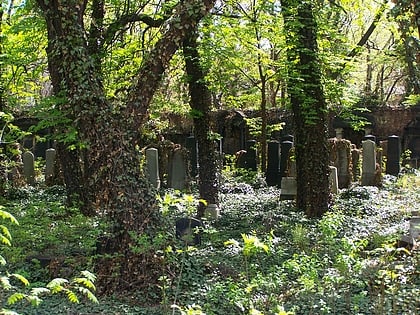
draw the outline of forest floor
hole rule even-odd
[[[141,292],[128,292],[110,297],[98,296],[98,304],[81,299],[79,304],[67,302],[65,296],[47,296],[39,306],[33,307],[22,301],[10,306],[5,302],[12,291],[1,291],[4,309],[12,309],[22,314],[140,314],[264,314],[268,315],[301,314],[393,314],[420,315],[420,251],[400,239],[407,240],[414,226],[412,218],[420,208],[420,173],[412,170],[399,177],[385,176],[382,187],[363,187],[356,185],[340,191],[334,198],[330,211],[320,219],[309,219],[295,207],[293,201],[281,201],[279,189],[264,186],[257,177],[245,182],[230,178],[224,181],[221,193],[221,217],[216,221],[206,221],[201,232],[201,244],[190,246],[175,238],[174,223],[176,218],[190,215],[197,201],[192,194],[185,194],[175,191],[162,191],[162,215],[167,218],[168,226],[162,228],[162,236],[148,244],[155,246],[156,255],[162,255],[164,263],[158,285]],[[1,274],[14,272],[26,276],[31,284],[25,290],[45,285],[53,277],[71,278],[83,269],[92,270],[96,256],[96,241],[106,228],[104,223],[94,218],[86,219],[76,209],[65,207],[63,187],[56,186],[48,188],[28,187],[10,190],[0,204],[20,222],[19,226],[8,226],[12,236],[12,246],[2,248],[2,255],[8,262]],[[144,241],[139,237],[138,247],[144,246]]]

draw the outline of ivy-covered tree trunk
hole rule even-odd
[[[287,52],[289,72],[288,83],[288,91],[290,95],[295,125],[295,150],[297,177],[297,207],[305,211],[308,216],[313,217],[321,216],[328,208],[329,198],[329,157],[327,143],[327,108],[324,98],[321,80],[321,75],[316,36],[317,32],[317,25],[313,13],[313,1],[283,0],[282,5],[287,42],[289,47]]]
[[[186,66],[187,78],[189,85],[190,101],[193,117],[195,135],[197,139],[198,145],[199,175],[199,188],[200,198],[206,200],[207,204],[219,205],[218,190],[218,177],[217,179],[218,170],[217,155],[215,149],[215,140],[211,136],[210,116],[211,106],[211,93],[205,82],[205,73],[200,63],[200,58],[197,46],[197,32],[192,32],[184,41],[183,46],[183,50]],[[198,217],[203,217],[205,206],[201,202],[198,211]]]
[[[207,13],[214,2],[192,0],[183,2],[178,6],[174,16],[168,23],[166,31],[151,50],[138,71],[125,104],[121,105],[112,103],[106,99],[100,73],[98,73],[98,50],[89,48],[83,21],[86,0],[36,0],[44,15],[48,31],[48,62],[55,95],[61,99],[59,106],[63,114],[74,123],[70,127],[77,131],[78,143],[83,153],[79,158],[81,169],[73,172],[83,174],[78,179],[83,190],[85,206],[98,214],[106,215],[111,225],[110,239],[106,247],[119,255],[97,262],[97,271],[100,286],[105,290],[112,291],[116,289],[122,290],[156,283],[160,263],[153,253],[135,254],[130,249],[135,242],[133,235],[144,235],[151,238],[159,227],[160,221],[154,189],[140,168],[140,156],[138,150],[142,126],[148,118],[148,108],[163,73],[173,55],[183,41],[188,29],[196,28],[199,20]]]

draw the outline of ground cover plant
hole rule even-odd
[[[99,303],[95,304],[82,299],[76,304],[67,303],[61,295],[46,299],[36,308],[24,303],[7,305],[8,292],[3,290],[1,295],[5,308],[12,308],[22,314],[418,314],[420,309],[420,252],[407,244],[399,242],[401,235],[408,234],[408,220],[414,211],[418,211],[420,203],[420,174],[412,170],[399,177],[385,176],[382,188],[356,186],[341,191],[334,199],[333,207],[320,219],[309,219],[295,207],[293,201],[281,201],[278,189],[266,187],[259,180],[257,185],[252,185],[253,181],[237,183],[231,178],[225,182],[221,195],[222,217],[216,221],[206,221],[199,245],[191,246],[175,238],[174,222],[177,217],[191,215],[199,201],[191,194],[184,194],[173,190],[161,192],[160,202],[162,214],[166,219],[161,233],[151,240],[139,234],[131,250],[139,252],[152,245],[162,262],[159,286],[139,292],[125,292],[118,296],[98,296]],[[8,262],[4,269],[24,275],[31,283],[25,290],[46,285],[54,277],[74,277],[79,271],[93,268],[92,261],[98,257],[97,240],[107,231],[106,223],[97,218],[88,219],[80,214],[78,209],[65,207],[64,188],[56,186],[48,188],[43,187],[11,189],[1,201],[2,206],[18,220],[20,226],[11,226],[12,246],[2,248],[2,254]]]

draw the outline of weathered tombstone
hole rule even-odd
[[[174,189],[181,190],[185,189],[186,187],[187,173],[186,165],[184,157],[184,152],[181,150],[175,150],[173,154],[172,159],[170,166],[169,178],[168,179],[169,187]]]
[[[341,139],[337,141],[340,143],[337,147],[337,159],[336,164],[338,176],[338,184],[339,188],[349,188],[351,181],[351,172],[350,167],[351,163],[350,159],[351,153],[351,143],[347,140]]]
[[[336,128],[335,130],[337,140],[338,139],[342,139],[343,137],[343,128]]]
[[[287,140],[281,142],[281,148],[280,167],[280,182],[282,178],[286,176],[287,176],[288,162],[290,155],[290,150],[291,150],[293,146],[293,142]]]
[[[156,189],[160,189],[160,184],[161,184],[159,176],[159,168],[158,153],[158,149],[154,148],[149,148],[147,149],[146,150],[146,165],[147,175],[149,179],[152,184]]]
[[[356,145],[352,144],[351,151],[352,171],[353,177],[353,181],[355,181],[355,182],[359,180],[361,174],[360,167],[360,156],[361,154],[360,149],[357,148]]]
[[[191,163],[191,176],[195,177],[198,173],[198,151],[197,142],[194,136],[189,136],[186,140],[186,147],[189,152],[189,156]]]
[[[294,136],[289,134],[285,135],[281,137],[281,142],[285,141],[289,141],[293,143],[294,141]]]
[[[366,140],[362,142],[362,173],[361,186],[373,186],[375,182],[376,162],[376,147],[375,143],[371,140]]]
[[[23,171],[27,184],[32,185],[35,183],[35,179],[34,160],[34,156],[32,152],[28,151],[27,151],[22,154],[23,167]]]
[[[245,161],[245,168],[253,171],[257,171],[257,158],[256,141],[254,140],[248,140],[246,143],[246,152],[244,157]]]
[[[401,148],[399,136],[393,135],[389,137],[388,136],[387,154],[386,169],[386,173],[392,175],[396,176],[399,174],[400,170],[400,164]]]
[[[371,140],[372,141],[376,144],[376,136],[369,134],[368,134],[363,137],[363,141],[367,140]]]
[[[339,187],[338,182],[338,175],[337,168],[333,166],[330,166],[330,170],[329,179],[331,192],[334,194],[337,194],[338,192]]]
[[[220,209],[218,205],[216,204],[208,204],[204,211],[204,216],[206,219],[213,220],[217,220],[220,216]]]
[[[181,240],[187,245],[199,245],[201,242],[201,230],[204,225],[200,220],[193,218],[181,218],[176,221],[176,237]]]
[[[278,186],[280,183],[280,179],[279,181],[280,176],[279,172],[280,158],[280,145],[278,141],[270,141],[268,142],[267,151],[267,160],[266,179],[267,185],[272,186]]]
[[[281,180],[281,184],[280,199],[283,200],[291,200],[295,199],[297,192],[297,185],[296,178],[294,177],[283,177]]]
[[[56,154],[56,150],[52,148],[50,148],[46,150],[45,155],[46,162],[45,173],[45,184],[48,186],[52,185],[54,180],[55,174],[55,164]]]

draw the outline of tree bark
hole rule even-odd
[[[313,13],[313,6],[312,1],[282,0],[282,5],[285,23],[286,37],[289,48],[287,52],[289,65],[288,89],[291,101],[295,125],[295,150],[297,177],[297,208],[304,210],[308,217],[319,217],[328,209],[329,197],[329,157],[327,143],[327,109],[323,93],[316,35],[317,27]]]
[[[206,200],[207,204],[219,205],[218,190],[218,169],[217,154],[215,150],[215,140],[210,137],[211,132],[210,115],[212,100],[211,93],[205,82],[205,73],[200,63],[197,40],[198,35],[197,32],[193,32],[183,41],[183,52],[186,65],[187,79],[189,85],[190,103],[193,114],[194,130],[198,145],[199,175],[199,188],[200,198]],[[197,214],[199,218],[204,216],[205,205],[200,203]]]

